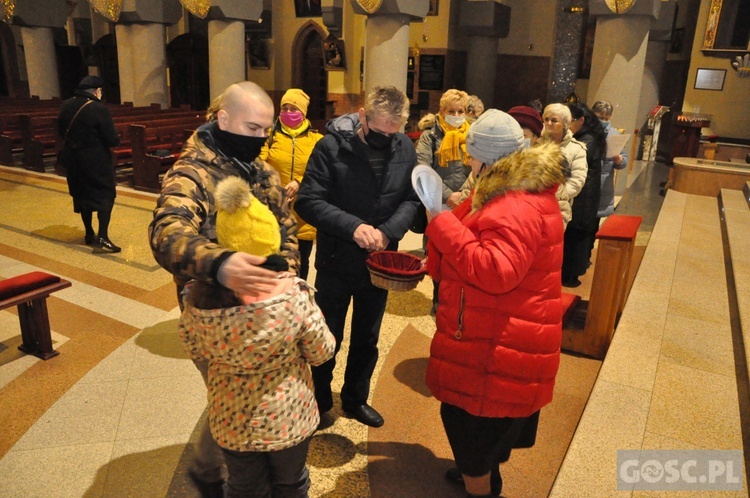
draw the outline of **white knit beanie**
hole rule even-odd
[[[513,117],[506,113],[496,109],[487,109],[481,115],[470,127],[466,137],[466,147],[469,155],[487,165],[492,165],[499,159],[519,150],[524,145],[524,135],[521,127]]]

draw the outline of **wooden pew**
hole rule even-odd
[[[52,348],[51,334],[46,299],[52,293],[71,286],[71,282],[43,272],[37,271],[0,281],[0,310],[17,305],[22,337],[22,345],[17,348],[24,352],[46,360],[60,354]]]
[[[614,333],[616,322],[623,310],[627,299],[630,265],[636,237],[642,218],[637,216],[626,216],[614,214],[608,217],[596,235],[599,242],[590,295],[583,329],[565,328],[563,334],[562,349],[580,353],[598,359],[604,359]]]
[[[186,122],[165,126],[130,125],[131,135],[133,175],[133,188],[157,193],[160,189],[160,177],[178,158],[185,141],[202,122]]]

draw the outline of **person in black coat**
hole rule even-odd
[[[398,244],[413,223],[420,202],[411,185],[411,173],[416,163],[416,152],[411,140],[399,131],[408,118],[409,102],[405,94],[393,86],[374,88],[358,112],[338,117],[327,124],[327,135],[316,144],[310,157],[295,205],[299,217],[317,228],[316,277],[316,299],[337,342],[336,353],[343,339],[345,321],[350,302],[353,297],[353,312],[349,351],[341,397],[343,410],[362,423],[379,428],[384,420],[377,411],[367,404],[371,377],[378,358],[377,344],[388,292],[372,285],[366,263],[369,252],[384,250],[397,250]],[[333,403],[331,384],[336,355],[332,360],[312,369],[317,401],[321,415],[331,410]]]
[[[585,103],[572,103],[568,104],[572,118],[570,127],[573,137],[586,145],[586,156],[588,169],[585,183],[579,194],[575,197],[572,207],[572,217],[565,231],[562,276],[563,287],[575,287],[581,284],[578,277],[586,273],[588,268],[595,235],[599,225],[598,208],[600,199],[601,185],[600,181],[602,162],[606,153],[606,135],[597,117]]]
[[[67,180],[70,194],[73,198],[74,212],[80,213],[85,229],[85,243],[94,247],[95,251],[120,252],[120,248],[110,241],[108,234],[108,228],[116,194],[115,172],[112,163],[111,148],[119,144],[119,139],[109,110],[101,101],[103,80],[96,76],[86,76],[81,80],[73,97],[62,102],[58,120],[58,132],[65,142],[59,159],[67,172]],[[98,225],[98,234],[93,231],[92,220],[93,212],[97,212]]]

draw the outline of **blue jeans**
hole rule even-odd
[[[222,448],[228,471],[227,491],[226,498],[254,497],[263,498],[271,497],[276,498],[307,498],[310,485],[309,472],[306,466],[306,460],[310,442],[310,437],[299,444],[283,450],[270,452],[241,452],[229,450]]]

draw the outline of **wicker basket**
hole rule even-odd
[[[370,254],[366,262],[370,273],[372,284],[382,289],[396,291],[408,291],[414,289],[427,273],[427,269],[423,265],[421,259],[410,254],[393,251],[377,251]]]

